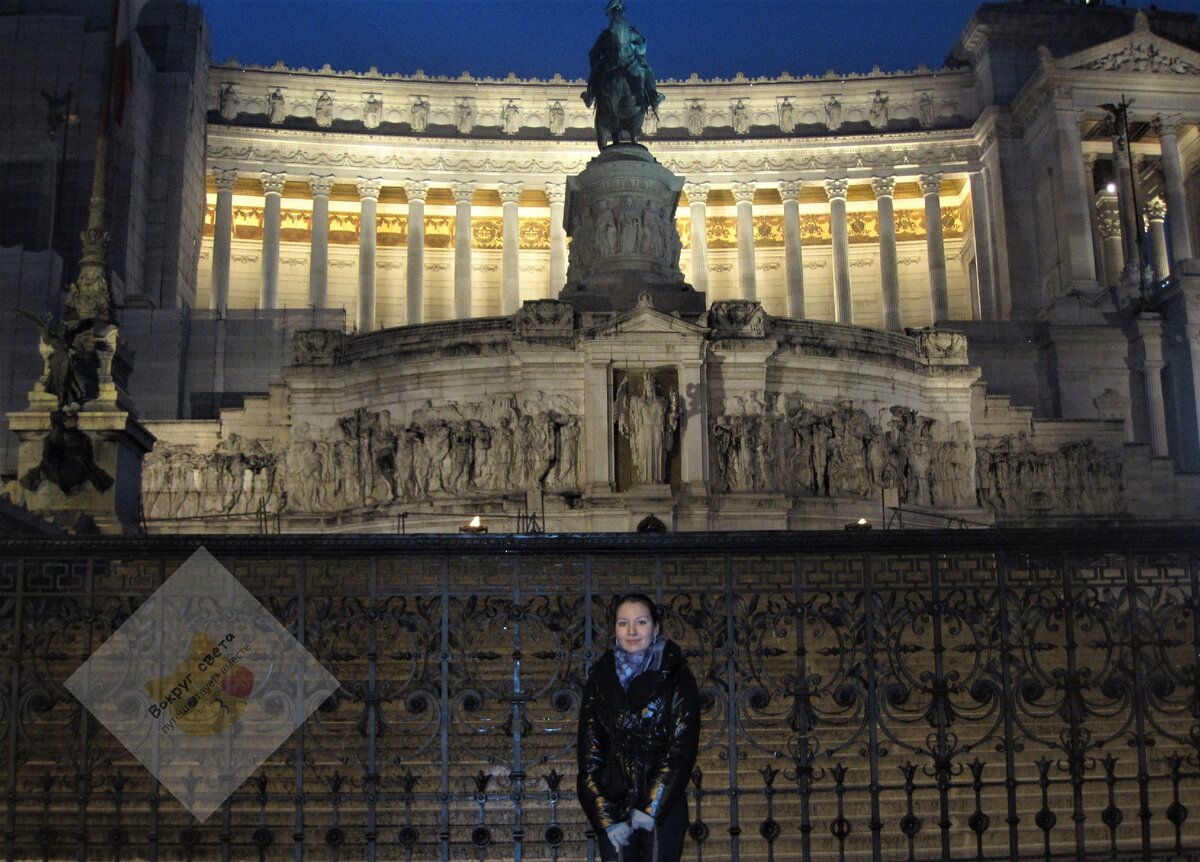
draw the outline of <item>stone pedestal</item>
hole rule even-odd
[[[643,145],[623,144],[606,148],[578,175],[567,179],[564,227],[571,238],[567,284],[558,297],[581,311],[621,311],[634,308],[641,293],[649,294],[656,310],[698,315],[705,310],[705,295],[687,284],[679,267],[681,244],[675,229],[675,213],[684,180],[659,164]]]
[[[9,429],[19,438],[18,480],[8,486],[13,501],[44,518],[70,528],[89,518],[100,532],[106,534],[131,534],[140,532],[140,504],[143,456],[153,447],[155,438],[131,412],[115,406],[81,410],[66,433],[85,435],[91,446],[91,462],[99,472],[65,489],[42,473],[41,467],[46,459],[46,440],[52,429],[50,411],[33,409],[8,414]]]
[[[72,530],[90,520],[102,534],[128,534],[141,532],[142,461],[156,439],[138,419],[128,398],[126,384],[131,368],[115,326],[98,326],[86,341],[94,351],[96,366],[84,404],[59,412],[57,396],[47,391],[53,350],[44,339],[38,345],[44,361],[43,373],[30,392],[27,410],[7,414],[9,428],[19,439],[17,480],[5,488],[15,503],[24,504],[29,511]]]

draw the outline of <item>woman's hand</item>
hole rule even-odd
[[[606,835],[615,848],[623,848],[627,846],[633,834],[634,830],[627,822],[620,822],[614,824],[606,829]]]
[[[630,824],[633,830],[638,830],[653,831],[655,824],[654,818],[642,810],[634,808],[631,813]]]

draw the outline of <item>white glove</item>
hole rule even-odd
[[[650,815],[639,809],[634,808],[631,813],[630,824],[633,830],[638,830],[653,831],[655,825],[655,821]]]
[[[606,829],[606,835],[615,848],[623,848],[627,846],[632,836],[634,831],[628,823],[624,822],[620,822],[614,824]]]

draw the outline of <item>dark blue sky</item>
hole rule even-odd
[[[505,76],[510,70],[523,77],[585,76],[587,49],[606,22],[603,0],[201,0],[211,26],[214,61],[235,57],[243,63],[268,65],[281,58],[287,65],[361,70],[374,66],[384,72],[456,75],[467,69],[477,76]],[[684,78],[694,71],[704,77],[731,77],[740,70],[748,75],[821,74],[831,68],[839,72],[867,72],[876,64],[886,71],[908,70],[922,63],[937,69],[978,4],[977,0],[626,0],[630,21],[647,36],[651,64],[659,78]]]

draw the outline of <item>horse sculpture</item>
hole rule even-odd
[[[655,111],[664,97],[657,92],[653,73],[645,59],[645,38],[626,20],[623,0],[610,0],[606,10],[610,20],[609,26],[599,36],[589,54],[590,70],[588,86],[581,98],[588,107],[595,105],[595,125],[598,147],[603,151],[609,138],[614,146],[625,136],[631,144],[637,142],[647,111]]]

